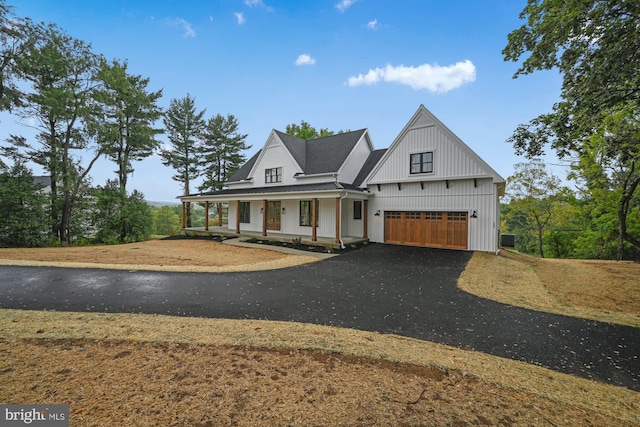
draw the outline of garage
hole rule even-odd
[[[388,243],[461,249],[468,249],[468,212],[415,212],[385,211],[385,242]]]

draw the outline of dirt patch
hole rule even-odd
[[[210,240],[196,239],[187,240],[153,240],[137,243],[107,246],[93,246],[58,248],[34,248],[0,249],[0,262],[6,264],[31,265],[55,265],[69,267],[91,267],[144,270],[204,272],[254,271],[289,267],[317,261],[317,258],[302,254],[288,254],[264,249],[239,247]]]

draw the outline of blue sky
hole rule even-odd
[[[523,161],[506,141],[518,125],[550,110],[559,97],[560,79],[556,72],[540,72],[512,80],[517,64],[504,62],[501,52],[507,42],[507,34],[522,25],[518,17],[527,0],[339,0],[306,1],[282,0],[224,0],[220,1],[170,0],[139,1],[125,0],[94,1],[8,0],[16,15],[57,24],[72,36],[92,44],[93,50],[109,59],[128,60],[130,72],[150,78],[149,89],[165,91],[159,105],[166,109],[171,99],[192,94],[199,109],[206,109],[205,117],[233,113],[252,148],[245,154],[249,157],[263,146],[272,128],[284,131],[287,124],[305,120],[317,128],[339,130],[368,128],[376,148],[387,148],[422,103],[506,179],[512,173],[514,164]],[[171,179],[173,172],[155,157],[137,163],[128,188],[141,190],[149,201],[173,201],[181,192],[179,184]],[[91,172],[94,186],[114,177],[115,165],[102,159]],[[0,139],[5,139],[9,133],[28,133],[13,116],[0,114]]]

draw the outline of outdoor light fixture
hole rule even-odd
[[[377,210],[374,215],[376,216],[380,216],[381,214],[380,210]]]
[[[260,214],[264,213],[263,212],[263,208],[260,208]]]
[[[286,212],[285,207],[282,207],[282,214],[286,214]]]
[[[474,210],[470,217],[473,218],[477,218],[477,212],[478,211]]]

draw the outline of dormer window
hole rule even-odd
[[[265,171],[265,182],[268,183],[273,183],[282,182],[282,167],[277,167],[279,168],[275,168],[267,169]]]
[[[430,152],[416,153],[410,155],[410,173],[413,174],[429,173],[433,173],[433,153],[431,150]]]

